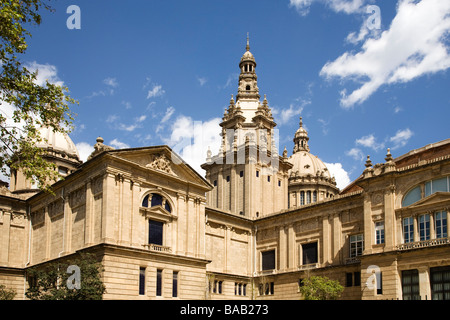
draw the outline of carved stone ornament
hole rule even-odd
[[[174,174],[174,173],[171,167],[171,163],[169,159],[163,154],[157,154],[153,156],[152,162],[146,165],[147,168],[149,168],[165,172],[170,174]]]

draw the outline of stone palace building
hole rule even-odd
[[[54,195],[41,192],[19,171],[11,173],[10,184],[2,183],[0,195],[0,283],[17,291],[16,299],[25,299],[28,268],[66,258],[78,252],[92,252],[103,265],[102,279],[106,288],[105,299],[300,299],[301,280],[314,274],[339,281],[345,288],[341,299],[450,299],[450,244],[448,233],[450,198],[450,139],[427,145],[396,158],[388,150],[384,163],[372,164],[369,157],[360,176],[343,190],[339,190],[325,164],[310,151],[309,137],[300,118],[299,129],[294,133],[294,152],[289,157],[286,149],[279,154],[274,141],[275,123],[266,98],[261,99],[257,84],[256,63],[247,41],[247,48],[239,63],[240,72],[237,96],[231,98],[222,120],[222,145],[218,154],[209,153],[202,167],[207,173],[203,178],[167,146],[155,146],[114,150],[99,137],[87,162],[80,161],[76,147],[69,137],[42,128],[48,160],[55,162],[65,178],[53,184]]]

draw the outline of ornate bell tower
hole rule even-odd
[[[207,196],[208,206],[235,214],[251,217],[259,217],[265,214],[287,209],[288,170],[293,166],[287,161],[287,152],[284,152],[282,158],[278,155],[276,126],[266,96],[261,104],[256,72],[256,61],[250,50],[248,35],[246,49],[239,63],[240,73],[236,100],[231,96],[229,106],[225,111],[220,125],[222,129],[222,143],[218,154],[214,156],[208,151],[207,162],[201,166],[206,172],[206,179],[215,187]]]
[[[238,89],[237,100],[258,100],[259,102],[260,97],[259,93],[259,89],[257,85],[257,76],[255,71],[256,67],[255,59],[250,51],[249,38],[247,35],[247,40],[246,51],[242,57],[239,66],[240,70],[239,83]]]

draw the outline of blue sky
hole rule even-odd
[[[294,134],[298,127],[300,114],[309,133],[311,152],[327,163],[342,187],[362,173],[367,154],[374,163],[383,162],[388,147],[395,158],[413,149],[449,138],[450,93],[449,2],[438,0],[225,0],[133,0],[51,1],[54,13],[44,12],[42,25],[30,28],[33,36],[29,41],[29,48],[22,60],[35,66],[44,75],[69,87],[71,96],[80,102],[72,110],[77,114],[71,136],[83,158],[87,157],[98,136],[102,136],[107,144],[116,148],[168,144],[174,148],[181,137],[191,136],[194,122],[201,123],[205,140],[194,153],[181,154],[195,169],[205,159],[207,146],[216,143],[219,123],[232,94],[237,93],[240,58],[245,51],[246,37],[249,31],[251,51],[257,62],[258,85],[262,96],[266,94],[280,131],[279,148],[292,154]],[[81,14],[81,29],[67,29],[66,21],[72,15],[65,11],[72,4],[79,6]],[[379,15],[373,10],[367,13],[368,6],[377,6]]]

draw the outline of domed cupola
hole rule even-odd
[[[296,207],[324,200],[334,197],[339,191],[336,185],[335,179],[330,173],[323,161],[316,156],[310,153],[309,140],[308,132],[303,126],[302,118],[300,118],[300,123],[299,128],[296,132],[293,140],[294,144],[293,154],[288,160],[293,166],[289,174],[289,208]]]
[[[307,131],[304,129],[303,124],[302,117],[300,117],[300,126],[298,130],[296,131],[294,139],[294,153],[298,152],[303,151],[309,152],[310,150],[308,144],[309,139]]]
[[[43,127],[38,130],[42,140],[35,145],[40,148],[45,152],[44,157],[45,160],[55,164],[59,173],[64,177],[76,170],[81,163],[78,151],[75,145],[69,136],[65,134],[53,131],[51,128]],[[21,170],[11,171],[10,188],[11,192],[24,194],[25,195],[31,195],[39,191],[38,186],[28,179]]]

